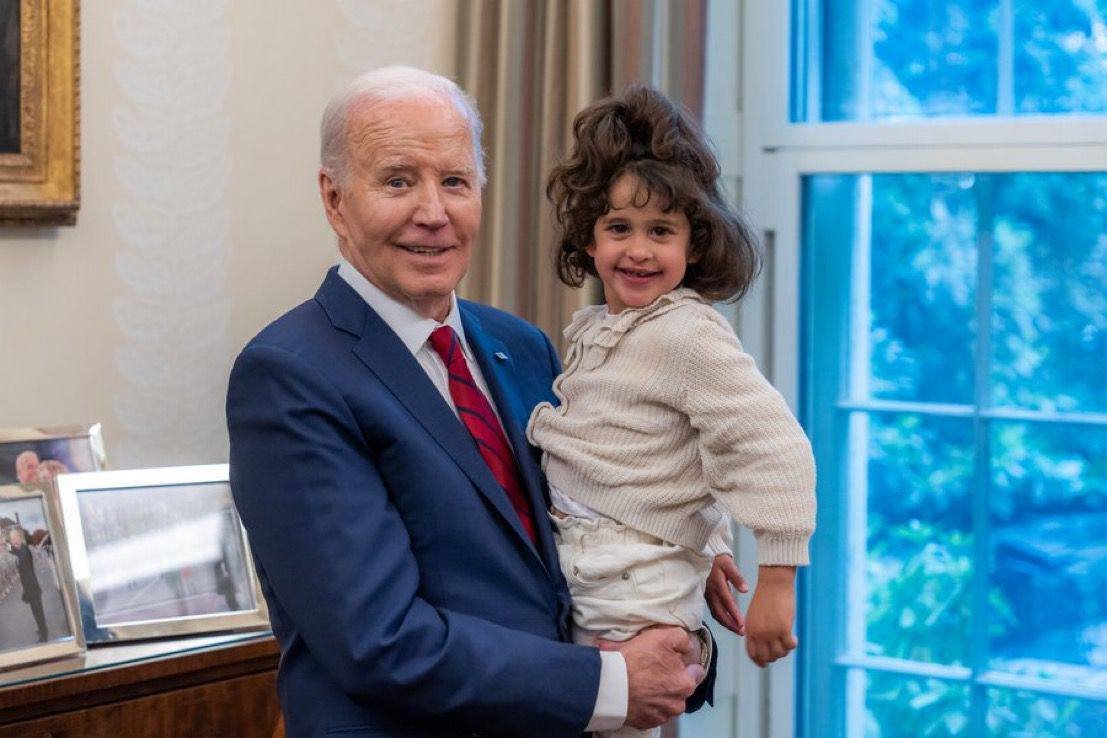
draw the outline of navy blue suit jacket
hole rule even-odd
[[[531,325],[495,309],[462,300],[459,305],[468,342],[489,385],[539,519],[537,548],[526,536],[510,504],[463,427],[401,340],[332,269],[315,297],[284,315],[256,336],[238,357],[231,375],[227,405],[232,486],[235,502],[247,529],[282,652],[278,687],[289,736],[447,736],[476,734],[578,738],[593,710],[600,670],[598,651],[568,643],[569,594],[559,571],[551,530],[542,513],[548,505],[536,453],[525,440],[525,423],[537,402],[552,399],[550,387],[560,365],[547,337]]]
[[[275,321],[246,346],[232,370],[227,402],[231,479],[235,502],[247,529],[282,656],[277,684],[289,738],[324,735],[431,737],[483,735],[579,738],[594,706],[600,671],[598,651],[569,643],[569,594],[559,569],[551,529],[543,514],[549,503],[537,451],[526,442],[525,425],[535,404],[553,399],[551,385],[561,368],[555,351],[542,331],[501,311],[475,303],[458,301],[465,331],[514,449],[538,523],[538,546],[529,542],[511,505],[464,428],[401,340],[332,268],[315,297]]]

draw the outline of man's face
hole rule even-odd
[[[31,484],[36,482],[39,463],[39,457],[32,451],[24,451],[16,457],[15,463],[17,479],[24,484]]]
[[[365,104],[351,108],[347,132],[348,158],[345,181],[337,183],[325,173],[320,173],[320,188],[328,219],[338,236],[342,255],[373,284],[425,317],[443,320],[450,309],[450,295],[466,272],[481,216],[481,195],[470,131],[463,117],[449,101],[428,97],[380,103],[369,109]]]
[[[23,537],[21,533],[17,530],[13,530],[9,535],[12,546],[16,548],[20,548],[23,544]]]

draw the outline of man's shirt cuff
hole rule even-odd
[[[584,731],[589,732],[616,730],[624,725],[627,715],[629,698],[627,669],[625,659],[618,651],[600,651],[601,670],[598,693],[592,717]]]

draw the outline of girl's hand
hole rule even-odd
[[[798,642],[792,631],[795,616],[794,567],[762,566],[759,570],[758,581],[747,615],[747,653],[754,663],[762,667],[785,656],[797,647]]]
[[[731,555],[721,554],[715,558],[706,583],[705,597],[714,618],[724,627],[740,636],[746,633],[746,625],[730,585],[734,586],[740,593],[748,592],[748,586],[739,571]]]

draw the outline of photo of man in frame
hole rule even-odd
[[[89,439],[84,437],[72,438],[54,438],[0,442],[0,484],[49,484],[61,473],[96,471],[97,466]]]
[[[46,519],[43,500],[39,498],[0,499],[0,652],[28,647],[37,644],[71,637],[57,571],[52,538]]]
[[[240,527],[226,483],[82,491],[77,495],[90,571],[90,588],[98,627],[237,612],[256,608]]]

